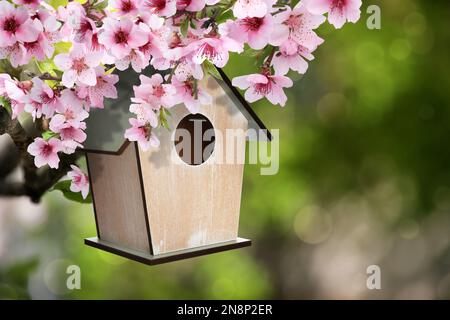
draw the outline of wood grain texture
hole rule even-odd
[[[203,164],[196,166],[191,166],[180,160],[174,149],[173,138],[174,131],[162,130],[157,133],[161,141],[161,146],[159,150],[152,150],[145,152],[139,149],[145,193],[148,205],[148,215],[154,255],[223,242],[237,240],[243,172],[244,164],[216,164],[216,159],[230,153],[223,148],[227,140],[225,133],[227,129],[241,129],[236,149],[245,155],[245,144],[248,122],[227,94],[222,89],[214,78],[208,77],[204,86],[213,97],[213,104],[202,106],[200,112],[206,116],[212,123],[216,131],[216,139],[214,151],[210,158]],[[171,108],[173,128],[175,128],[181,119],[189,113],[182,105]],[[217,130],[224,134],[223,139],[218,139]]]
[[[113,243],[136,250],[150,252],[149,236],[147,230],[147,225],[145,219],[145,211],[137,161],[136,144],[131,142],[121,155],[88,154],[87,160],[90,170],[92,188],[95,199],[95,208],[98,227],[101,239]]]

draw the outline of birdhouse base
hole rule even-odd
[[[97,237],[87,238],[84,241],[86,245],[112,253],[133,260],[149,265],[156,265],[189,258],[235,249],[245,247],[251,245],[251,240],[242,238],[237,238],[236,240],[224,242],[216,244],[187,249],[156,255],[152,255],[148,253],[130,249],[102,240]]]

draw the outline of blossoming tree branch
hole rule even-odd
[[[5,172],[0,172],[0,195],[26,195],[35,201],[67,174],[70,192],[80,192],[83,199],[89,195],[88,177],[75,164],[79,156],[77,150],[85,140],[86,120],[92,108],[104,108],[104,99],[117,99],[116,83],[121,79],[113,72],[132,68],[137,74],[150,65],[158,72],[150,77],[140,75],[141,84],[134,87],[134,96],[130,102],[130,127],[123,135],[131,141],[137,141],[142,149],[159,146],[159,142],[153,130],[170,122],[168,109],[182,102],[190,112],[197,113],[201,104],[210,104],[211,98],[201,86],[199,81],[206,75],[218,76],[215,67],[223,68],[229,60],[230,52],[240,54],[251,51],[259,57],[254,73],[233,78],[232,84],[245,92],[245,99],[251,103],[265,97],[271,104],[284,106],[287,99],[284,90],[294,85],[289,76],[293,72],[304,74],[307,70],[309,61],[314,59],[313,52],[325,41],[314,31],[327,20],[336,28],[341,28],[347,21],[355,23],[360,17],[361,0],[165,0],[50,0],[46,2],[38,0],[0,0],[0,134],[9,134],[18,151],[14,153],[24,172],[24,182],[11,184],[2,181],[11,165],[6,152],[0,158]],[[25,115],[32,117],[39,136],[30,136],[17,119]]]

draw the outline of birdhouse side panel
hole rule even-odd
[[[216,139],[213,153],[205,162],[199,165],[189,165],[179,159],[174,146],[173,137],[174,131],[162,130],[157,133],[161,141],[160,150],[151,150],[146,152],[139,150],[145,193],[147,201],[152,244],[154,254],[159,254],[229,241],[237,239],[244,163],[223,163],[227,150],[227,138],[225,134],[227,129],[237,129],[235,152],[245,153],[246,130],[249,122],[236,107],[230,98],[217,83],[214,79],[210,78],[209,82],[205,86],[213,97],[213,101],[211,105],[202,106],[199,112],[210,120],[216,133]],[[189,113],[184,106],[180,105],[171,109],[174,127]],[[217,134],[224,135],[220,140]]]
[[[145,206],[143,199],[143,191],[140,178],[137,159],[137,145],[131,142],[121,155],[88,154],[87,159],[88,163],[95,209],[96,220],[99,233],[98,237],[102,240],[110,242],[124,247],[147,252],[150,252],[150,245],[148,229],[148,225],[146,221]]]

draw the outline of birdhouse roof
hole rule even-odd
[[[118,73],[120,80],[116,86],[118,94],[118,99],[105,99],[104,109],[91,109],[89,118],[86,119],[87,127],[86,131],[87,135],[87,140],[83,143],[84,147],[82,150],[88,152],[110,154],[121,154],[129,144],[128,140],[124,138],[124,133],[126,129],[130,127],[129,120],[131,116],[129,112],[130,99],[133,95],[133,85],[139,85],[139,74],[130,69],[129,70]],[[224,90],[230,97],[235,105],[248,121],[248,127],[255,130],[259,133],[256,138],[261,140],[270,141],[272,137],[269,131],[261,120],[235,87],[231,83],[224,71],[218,68],[218,71],[223,80],[216,80]],[[154,71],[150,68],[147,68],[140,74],[151,75]]]

